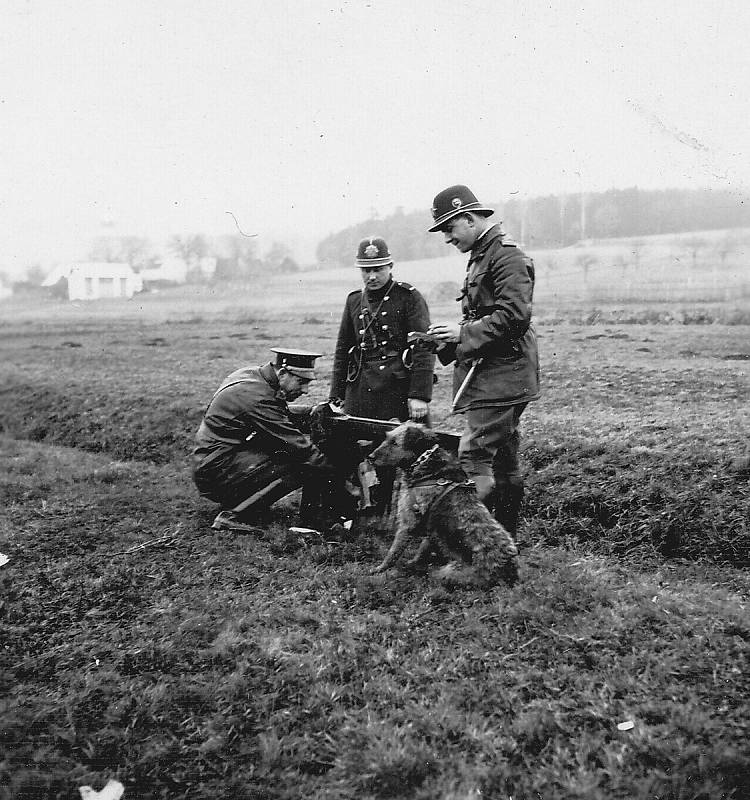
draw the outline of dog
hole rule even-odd
[[[477,495],[475,488],[458,462],[457,457],[440,447],[435,433],[419,423],[407,422],[388,432],[385,439],[368,457],[374,466],[399,469],[394,491],[395,521],[395,536],[387,554],[373,574],[383,573],[400,561],[410,541],[422,537],[416,555],[405,564],[409,568],[421,567],[434,550],[449,561],[432,575],[444,584],[488,588],[503,581],[512,586],[518,579],[518,552],[511,535],[493,516]]]

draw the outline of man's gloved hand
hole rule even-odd
[[[409,416],[412,421],[421,422],[425,420],[427,416],[429,408],[429,404],[422,400],[414,398],[408,398],[408,404]]]

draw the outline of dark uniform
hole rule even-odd
[[[449,363],[455,356],[454,379],[454,398],[458,393],[475,363],[476,369],[455,403],[455,411],[466,415],[466,428],[458,448],[462,466],[475,481],[481,497],[484,487],[491,491],[484,499],[495,511],[497,518],[511,533],[515,533],[524,490],[519,461],[519,420],[527,403],[539,398],[539,372],[537,343],[531,319],[535,274],[533,261],[505,236],[498,224],[489,228],[476,240],[471,251],[461,298],[462,317],[459,343],[437,352],[442,363]],[[433,206],[434,226],[429,230],[437,231],[454,216],[468,212],[488,217],[493,211],[482,207],[466,186],[454,186],[436,196]]]
[[[292,412],[286,400],[271,362],[258,367],[244,367],[230,374],[222,383],[209,404],[195,438],[196,446],[193,452],[193,475],[195,483],[201,494],[227,508],[234,508],[257,492],[267,489],[261,504],[267,506],[302,485],[307,469],[330,469],[331,465],[302,429],[308,425],[310,407],[298,406]]]
[[[481,408],[494,408],[526,403],[539,398],[539,371],[536,338],[531,321],[531,313],[535,274],[533,261],[520,250],[515,243],[504,236],[499,226],[492,226],[477,242],[471,253],[461,297],[462,319],[460,341],[456,348],[456,361],[453,380],[455,394],[462,384],[474,360],[481,357],[482,361],[455,408],[458,413]]]
[[[432,396],[434,356],[423,346],[408,350],[407,334],[412,331],[425,331],[430,323],[427,304],[420,293],[408,283],[391,279],[383,288],[373,291],[367,289],[354,291],[348,295],[339,330],[334,360],[330,397],[343,400],[345,413],[369,418],[406,420],[409,416],[408,397],[430,402]]]

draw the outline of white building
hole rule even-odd
[[[94,262],[77,262],[56,268],[45,280],[42,285],[52,287],[64,278],[68,283],[68,296],[70,300],[82,300],[108,298],[130,298],[135,293],[142,291],[143,287],[141,276],[133,271],[130,265],[126,263]]]

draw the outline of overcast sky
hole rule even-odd
[[[376,211],[427,209],[438,190],[454,183],[468,183],[484,203],[518,195],[629,187],[718,187],[747,193],[750,182],[750,60],[747,56],[750,6],[745,0],[549,2],[506,0],[373,0],[357,2],[222,0],[109,0],[62,2],[55,0],[3,0],[0,39],[0,269],[21,272],[33,259],[84,257],[92,237],[105,230],[162,239],[179,232],[227,233],[236,231],[230,210],[245,232],[258,232],[262,251],[275,238],[311,243]]]

